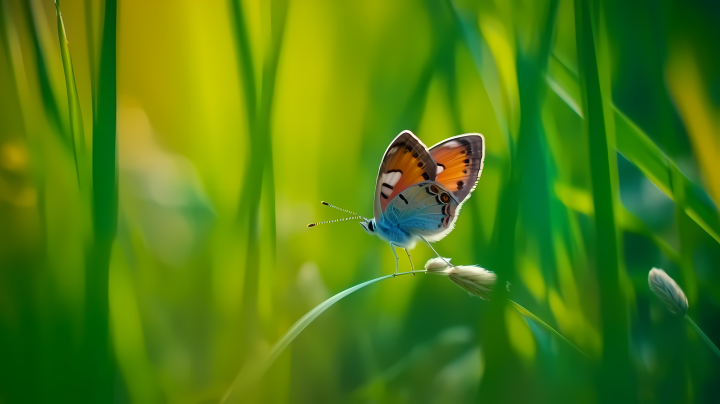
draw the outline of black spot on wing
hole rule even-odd
[[[393,186],[390,185],[386,183],[383,183],[382,186],[385,187],[390,188],[388,189],[393,190]]]
[[[425,172],[424,171],[422,175],[425,180],[429,180],[429,175]]]
[[[398,195],[400,198],[401,199],[406,203],[404,204],[408,204],[408,200],[401,194],[398,194]]]
[[[458,190],[462,189],[464,185],[464,182],[462,181],[458,181],[457,184]]]
[[[387,199],[390,197],[385,194],[381,192],[381,196],[385,199]]]

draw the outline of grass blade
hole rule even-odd
[[[686,320],[695,330],[708,345],[719,358],[720,358],[720,351],[718,348],[709,338],[692,320],[688,315],[684,316]]]
[[[381,280],[394,277],[391,275],[386,275],[357,285],[347,289],[329,298],[312,309],[291,326],[289,330],[275,343],[268,354],[264,357],[248,366],[244,366],[236,377],[231,386],[222,398],[221,403],[226,403],[235,395],[240,394],[245,391],[260,379],[264,373],[277,358],[302,331],[314,320],[327,309],[340,300],[350,294],[369,285]],[[412,273],[417,273],[426,272],[423,270],[406,272],[397,274],[397,276]]]
[[[604,82],[600,70],[601,60],[597,57],[603,50],[595,44],[601,42],[600,38],[596,39],[601,29],[593,25],[590,2],[579,0],[574,1],[575,11],[576,42],[583,100],[583,115],[587,126],[590,168],[595,214],[595,227],[597,256],[596,260],[599,291],[601,295],[600,302],[602,329],[602,348],[603,356],[597,386],[600,401],[610,401],[614,399],[627,399],[631,392],[630,374],[627,353],[629,348],[627,338],[628,333],[626,300],[620,285],[621,277],[621,253],[619,249],[614,202],[618,197],[617,184],[617,165],[615,151],[611,141],[612,121],[606,118],[613,118],[611,114],[606,114],[606,109],[609,104],[604,101],[603,86]],[[608,384],[615,386],[611,393],[607,388]]]
[[[703,192],[678,170],[676,164],[631,120],[617,108],[613,106],[614,119],[616,135],[615,139],[617,151],[639,168],[645,175],[649,179],[670,198],[680,205],[687,215],[691,218],[706,232],[720,244],[720,219],[717,208],[709,202],[709,197],[704,197]],[[582,118],[584,114],[576,108],[581,102],[579,80],[577,76],[564,66],[560,66],[561,62],[556,60],[551,62],[547,79],[550,88],[574,111]],[[683,189],[684,201],[677,201],[677,191]],[[673,171],[678,171],[678,175],[673,178]]]
[[[62,100],[62,88],[64,84],[64,77],[60,73],[61,60],[56,59],[55,50],[51,43],[56,40],[48,26],[43,4],[41,0],[21,1],[28,23],[30,36],[33,46],[36,59],[37,75],[37,81],[45,112],[49,122],[61,139],[63,145],[71,149],[72,145],[71,133],[69,129],[68,112]]]
[[[87,396],[89,402],[110,402],[113,396],[114,366],[113,358],[108,348],[110,344],[109,325],[109,274],[111,247],[117,231],[118,209],[118,200],[116,134],[117,118],[116,62],[117,48],[117,0],[107,0],[104,9],[104,18],[97,93],[97,113],[93,125],[92,160],[92,220],[94,235],[94,241],[86,269],[85,296],[86,317],[85,322],[85,341]]]
[[[81,109],[69,46],[59,4],[59,0],[55,0],[57,23],[59,40],[65,76],[66,87],[68,99],[68,107],[72,142],[78,186],[81,187],[85,186],[81,182],[81,168],[84,157],[84,127]]]
[[[585,357],[585,358],[590,359],[585,353],[572,343],[568,340],[561,334],[525,308],[512,300],[508,300],[516,309],[519,313],[535,322],[536,323],[541,326],[554,335],[559,339],[565,342]]]
[[[617,136],[617,147],[619,152],[638,167],[656,186],[683,208],[688,215],[705,231],[720,244],[720,221],[716,207],[712,205],[709,198],[701,198],[703,192],[694,185],[680,172],[675,163],[670,160],[649,137],[626,116],[616,108],[614,108]],[[682,194],[682,201],[677,197]]]

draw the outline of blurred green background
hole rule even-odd
[[[402,129],[410,129],[427,145],[466,132],[483,132],[487,143],[484,171],[453,232],[434,247],[457,264],[478,264],[499,274],[497,297],[490,302],[471,297],[439,276],[405,276],[371,285],[334,305],[302,333],[253,387],[230,398],[237,402],[310,403],[590,402],[717,402],[720,361],[682,319],[671,315],[646,286],[648,270],[660,266],[678,282],[689,298],[689,314],[714,342],[720,342],[720,57],[720,6],[706,1],[460,0],[434,1],[229,0],[225,1],[62,0],[63,32],[51,0],[0,0],[0,403],[219,403],[243,365],[262,355],[305,312],[337,292],[394,270],[394,258],[386,243],[366,235],[354,221],[308,229],[306,223],[343,217],[318,203],[321,199],[369,217],[377,168],[388,144]],[[506,305],[510,297],[549,323],[590,357],[586,359]],[[434,254],[421,244],[412,253],[417,268]],[[61,32],[67,37],[71,69],[62,61]]]

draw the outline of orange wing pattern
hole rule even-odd
[[[482,171],[484,156],[484,137],[480,134],[465,134],[444,140],[431,148],[429,152],[437,164],[436,181],[443,185],[454,194],[461,204],[474,189]]]
[[[400,133],[392,142],[384,154],[377,178],[374,205],[374,218],[379,219],[392,199],[403,190],[409,186],[424,181],[431,181],[435,180],[437,166],[424,144],[411,132],[406,130]]]

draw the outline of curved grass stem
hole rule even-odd
[[[573,344],[557,331],[543,321],[525,308],[512,300],[508,299],[509,302],[524,316],[531,319],[536,323],[541,326],[554,335],[559,339],[563,341],[573,348],[586,358],[590,359],[583,351]]]
[[[357,285],[340,292],[321,303],[308,312],[292,325],[285,334],[280,337],[268,353],[250,360],[243,366],[222,398],[221,403],[231,402],[230,398],[238,398],[254,386],[277,358],[289,345],[310,323],[331,306],[346,296],[356,291],[381,280],[399,276],[420,273],[427,273],[427,270],[413,270],[394,274],[386,275]],[[534,321],[579,352],[588,359],[588,356],[559,333],[526,309],[513,301],[509,300],[520,313]]]
[[[720,358],[720,351],[718,348],[709,338],[693,321],[688,315],[683,316],[686,320],[695,330],[702,338],[719,358]]]
[[[230,387],[222,397],[221,403],[229,402],[230,398],[244,392],[258,381],[263,374],[292,341],[315,319],[332,305],[348,295],[364,287],[384,279],[393,278],[399,276],[424,272],[426,270],[415,270],[394,274],[386,275],[357,285],[340,292],[321,303],[307,313],[291,326],[289,330],[282,336],[277,341],[272,347],[268,354],[254,360],[249,360],[238,373]]]

